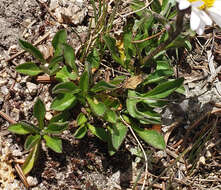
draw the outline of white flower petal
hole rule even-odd
[[[191,13],[190,21],[190,25],[191,29],[195,31],[196,30],[199,28],[201,22],[200,15],[199,17],[200,12],[198,10],[194,10],[194,8]]]
[[[215,21],[217,25],[219,25],[220,28],[221,26],[221,1],[216,1],[214,4],[214,6],[210,8],[208,8],[208,12],[211,18]]]
[[[180,10],[183,10],[188,8],[191,4],[189,1],[185,0],[179,0],[179,5],[178,5]]]
[[[204,32],[205,28],[205,24],[202,22],[201,22],[199,27],[196,31],[196,32],[198,35],[202,35]]]
[[[211,18],[210,18],[206,12],[202,11],[200,11],[200,18],[205,24],[206,25],[212,25],[212,21],[213,22]]]

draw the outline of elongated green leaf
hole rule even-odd
[[[58,56],[62,54],[63,48],[63,44],[65,44],[67,40],[67,34],[66,30],[62,29],[63,30],[58,31],[55,35],[52,41],[52,45],[54,49],[55,53],[54,52],[54,56]]]
[[[24,135],[32,133],[39,133],[40,131],[40,129],[31,124],[29,124],[25,122],[18,122],[20,123],[10,125],[8,129],[10,132],[18,134]]]
[[[37,134],[37,135],[32,136],[34,135],[29,135],[26,140],[24,146],[25,150],[29,150],[38,143],[40,142],[41,138],[41,136]]]
[[[84,125],[82,125],[82,126],[78,128],[74,134],[74,137],[78,139],[80,139],[84,137],[87,131],[87,127]]]
[[[27,62],[22,64],[21,64],[17,66],[16,67],[16,71],[23,74],[31,76],[35,76],[43,72],[35,63],[31,62]]]
[[[77,74],[72,72],[67,66],[63,66],[63,67],[60,71],[56,72],[56,79],[59,81],[63,82],[67,82],[71,80],[76,80],[78,76],[77,75]]]
[[[19,39],[19,44],[22,48],[30,53],[37,59],[43,63],[44,63],[46,62],[42,54],[38,49],[28,42],[26,41],[22,41],[24,40]]]
[[[116,47],[116,43],[115,39],[109,36],[110,35],[105,35],[103,38],[105,42],[105,43],[107,46],[112,56],[113,60],[114,60],[118,63],[123,66],[125,66],[124,62],[122,61],[118,54],[117,48]]]
[[[85,96],[87,94],[89,87],[89,75],[88,71],[84,71],[80,78],[79,86],[82,92],[83,92],[83,96]]]
[[[63,62],[63,58],[64,59],[62,55],[58,55],[60,56],[53,56],[51,60],[50,59],[49,68],[52,68],[55,64]]]
[[[96,101],[98,100],[94,98],[95,99],[93,99],[89,97],[87,97],[88,104],[89,104],[92,110],[95,114],[99,116],[103,116],[104,115],[106,111],[106,107],[104,103]]]
[[[76,97],[73,95],[69,93],[65,93],[67,94],[58,94],[54,100],[53,101],[51,105],[51,109],[58,111],[62,111],[66,109],[68,109],[72,107],[76,101]]]
[[[154,110],[150,111],[151,110],[144,112],[139,111],[137,107],[137,103],[138,103],[145,100],[140,99],[140,96],[135,91],[129,90],[128,93],[128,97],[126,101],[127,109],[130,115],[135,118],[139,120],[140,120],[140,122],[148,124],[159,124],[160,122],[160,115],[153,111]]]
[[[148,85],[146,84],[156,83],[160,81],[169,77],[170,76],[172,76],[173,72],[172,70],[157,70],[153,73],[152,73],[149,75],[147,77],[142,83],[142,85]]]
[[[98,83],[93,86],[90,90],[90,91],[95,93],[105,90],[113,90],[117,88],[115,85],[108,83],[104,81],[99,81]]]
[[[44,131],[44,133],[53,134],[59,134],[63,131],[67,129],[68,125],[68,122],[55,122],[53,123],[49,123],[47,127]]]
[[[127,128],[123,123],[119,122],[117,123],[115,124],[117,125],[112,125],[114,126],[108,128],[109,133],[108,134],[108,151],[111,156],[115,154],[118,150],[123,141],[126,136],[128,128],[127,130]]]
[[[8,127],[8,129],[10,132],[22,135],[24,135],[32,133],[32,131],[31,131],[26,127],[20,123],[16,123],[18,124],[13,124]]]
[[[54,151],[58,153],[62,153],[62,143],[61,139],[60,139],[57,137],[51,137],[47,135],[44,135],[43,138],[44,138],[46,142],[46,146],[50,148]]]
[[[58,93],[67,94],[65,93],[75,94],[81,91],[73,82],[61,82],[63,83],[59,83],[52,89],[52,93],[55,94],[60,94]]]
[[[174,80],[165,82],[161,84],[160,84],[152,90],[143,95],[143,97],[149,97],[158,99],[167,97],[168,96],[183,84],[184,79],[182,78],[181,78]]]
[[[37,143],[32,149],[28,156],[25,160],[24,165],[23,163],[22,170],[25,175],[26,175],[31,171],[34,165],[39,153],[39,144],[41,143]]]
[[[75,57],[74,50],[70,45],[66,44],[64,44],[64,55],[65,63],[71,67],[74,71],[77,75],[78,73],[78,72],[75,62]]]
[[[37,119],[39,124],[39,128],[42,129],[43,129],[44,125],[44,119],[46,111],[44,104],[41,100],[41,99],[38,98],[34,106],[33,113],[33,114]]]
[[[87,120],[86,116],[82,113],[80,113],[77,117],[77,125],[80,126],[85,123],[87,122]]]
[[[126,76],[122,75],[123,76],[118,76],[114,78],[114,79],[110,81],[110,84],[114,85],[117,86],[115,85],[120,85],[126,78]]]
[[[107,142],[107,137],[108,139],[107,132],[104,128],[99,127],[95,127],[92,125],[88,123],[87,122],[87,126],[91,132],[93,134],[101,140],[105,142]]]
[[[166,147],[163,136],[158,132],[154,130],[149,130],[143,129],[135,125],[132,125],[132,127],[137,134],[147,143],[156,148],[161,149],[165,149]]]

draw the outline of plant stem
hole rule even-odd
[[[177,38],[182,31],[183,27],[183,20],[185,13],[185,11],[178,11],[178,14],[176,20],[176,28],[175,32],[173,32],[173,28],[171,26],[168,30],[168,34],[169,32],[170,36],[164,43],[160,44],[157,48],[152,51],[146,56],[143,58],[142,63],[145,64],[147,62],[156,55],[163,50],[173,41]]]

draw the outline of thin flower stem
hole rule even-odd
[[[144,156],[145,162],[145,173],[144,180],[141,190],[144,190],[146,183],[148,171],[148,161],[146,153],[138,138],[137,137],[132,128],[123,118],[120,114],[120,117],[123,123],[128,127],[131,132],[133,136],[137,142],[140,148],[141,149]]]

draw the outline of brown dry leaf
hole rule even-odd
[[[135,89],[143,80],[143,78],[141,74],[136,76],[131,77],[128,79],[126,81],[123,86],[123,88],[130,89]]]

